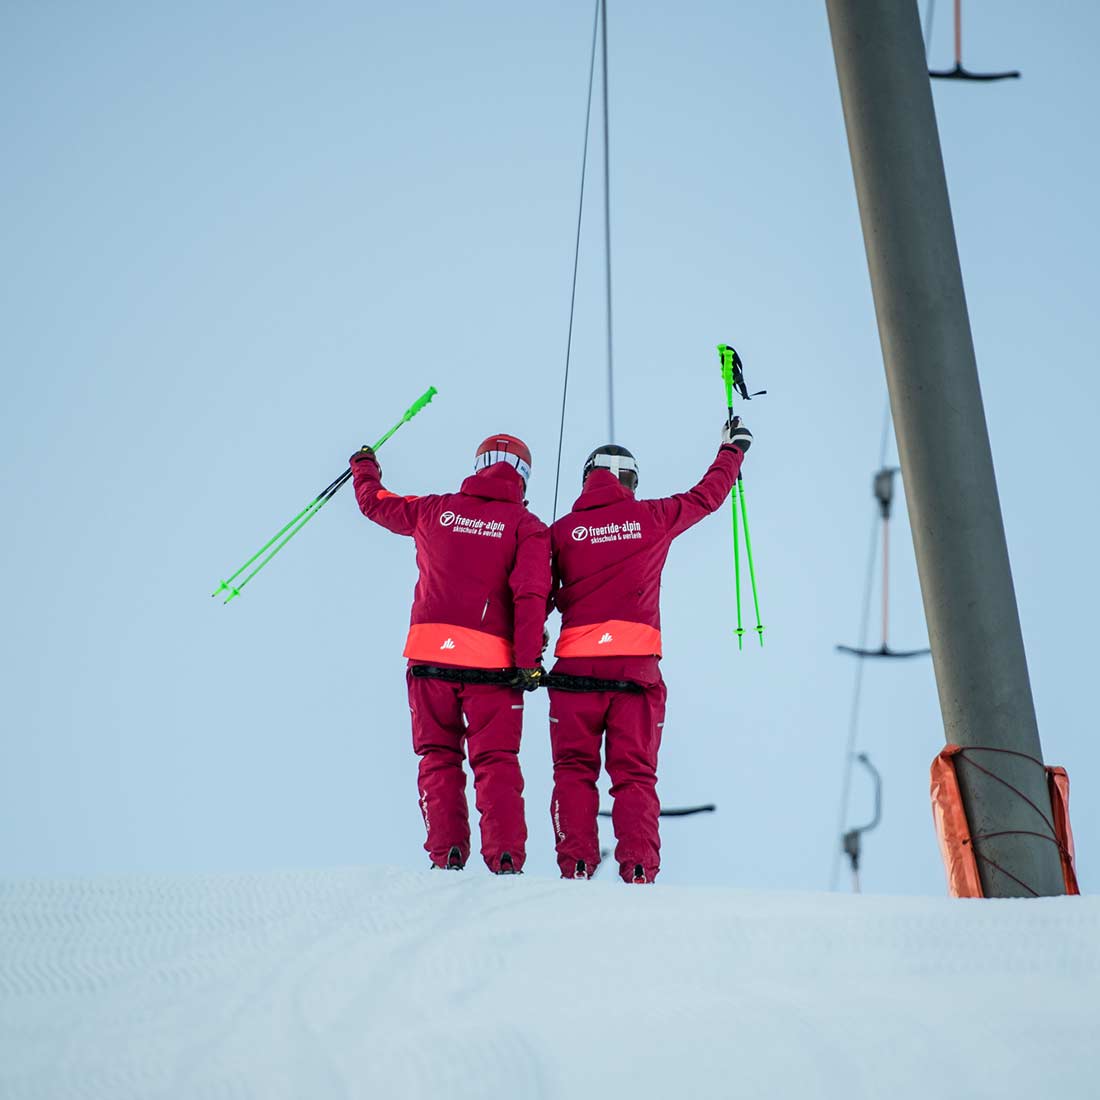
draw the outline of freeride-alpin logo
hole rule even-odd
[[[591,544],[596,544],[632,540],[640,540],[643,536],[640,522],[628,520],[621,523],[611,523],[601,526],[579,526],[574,528],[571,533],[573,540],[580,542],[588,540]]]
[[[507,526],[502,521],[470,518],[449,510],[442,513],[439,518],[440,524],[445,527],[452,528],[455,533],[464,533],[500,539]]]
[[[440,646],[440,650],[452,650],[456,648],[455,644],[452,638],[448,637]]]
[[[612,634],[605,632],[597,642],[598,645],[608,644],[614,640]]]

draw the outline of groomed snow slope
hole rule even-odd
[[[1096,1097],[1100,1091],[1100,898],[983,902],[625,886],[611,880],[576,883],[524,877],[366,869],[256,875],[14,882],[0,886],[0,1097],[16,1098],[369,1098],[373,1100],[499,1098],[675,1100],[696,1097],[884,1098]]]

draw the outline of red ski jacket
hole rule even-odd
[[[556,521],[551,528],[553,603],[562,614],[562,629],[555,651],[557,657],[596,657],[638,655],[661,656],[659,595],[661,575],[672,540],[719,507],[728,496],[742,465],[743,453],[733,445],[724,445],[700,482],[690,491],[659,499],[639,501],[610,471],[597,469],[590,474],[572,512]]]
[[[401,497],[384,489],[376,461],[356,455],[351,461],[356,499],[364,515],[392,532],[414,537],[419,572],[404,655],[412,661],[480,668],[533,667],[539,663],[550,582],[548,528],[525,508],[522,479],[512,467],[499,463],[464,479],[459,493]]]

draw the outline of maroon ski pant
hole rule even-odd
[[[510,852],[516,870],[522,869],[525,858],[526,831],[521,770],[518,757],[523,717],[523,691],[502,686],[454,683],[435,679],[414,677],[409,670],[407,677],[414,750],[419,757],[419,802],[428,837],[424,846],[434,865],[445,866],[450,847],[458,846],[464,864],[470,853],[470,830],[463,763],[467,747],[474,778],[476,805],[480,815],[481,853],[490,870],[498,871],[501,854]]]
[[[590,875],[600,862],[597,816],[599,799],[597,785],[601,767],[601,746],[611,783],[612,823],[617,842],[615,856],[623,880],[631,881],[635,864],[641,864],[650,883],[659,871],[659,800],[656,792],[658,755],[665,713],[666,689],[658,671],[641,693],[550,691],[550,725],[554,772],[551,812],[556,839],[557,861],[564,877],[573,877],[577,861],[583,861]],[[614,659],[563,658],[554,665],[554,672],[613,679],[631,678],[628,658],[621,670]]]

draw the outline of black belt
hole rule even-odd
[[[422,665],[414,665],[409,667],[414,678],[428,678],[450,682],[518,687],[515,669],[502,669],[498,670]],[[552,673],[542,675],[540,685],[552,690],[575,692],[598,692],[602,691],[640,693],[645,690],[643,686],[631,681]]]
[[[493,670],[474,668],[445,667],[426,665],[414,665],[410,667],[411,675],[417,678],[437,679],[452,682],[509,686],[515,683],[515,670]]]
[[[571,692],[601,692],[605,691],[635,693],[641,693],[645,690],[644,686],[632,681],[553,673],[542,676],[542,684],[549,689]]]

